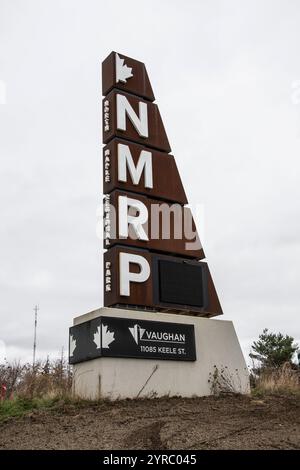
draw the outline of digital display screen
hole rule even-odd
[[[159,293],[160,301],[165,303],[185,305],[195,306],[200,308],[204,306],[204,301],[203,270],[202,266],[182,262],[159,260]]]

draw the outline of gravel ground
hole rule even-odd
[[[48,411],[35,411],[19,418],[8,418],[0,424],[0,449],[153,449],[157,450],[182,449],[300,449],[300,396],[269,396],[263,399],[240,396],[185,398],[174,398],[129,400],[113,402],[104,402],[76,405],[62,403]]]

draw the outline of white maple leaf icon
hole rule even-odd
[[[111,343],[115,340],[114,335],[114,333],[110,331],[108,331],[108,327],[102,324],[102,348],[109,348],[110,343]]]
[[[99,325],[95,334],[94,333],[94,338],[93,340],[97,347],[97,349],[100,349],[101,347],[101,334],[100,327]]]
[[[109,331],[107,326],[106,325],[102,325],[102,348],[109,348],[109,345],[115,340],[113,332]],[[93,340],[97,347],[97,349],[101,349],[101,332],[100,327],[99,325],[96,332],[94,335],[94,340]]]
[[[76,347],[76,341],[73,336],[74,335],[70,335],[70,340],[69,347],[70,353],[70,357],[73,356],[74,351]]]
[[[126,81],[133,76],[132,72],[132,68],[127,66],[128,65],[124,64],[124,59],[121,59],[117,53],[116,54],[116,82],[120,82],[124,83],[128,82]]]

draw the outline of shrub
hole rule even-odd
[[[259,375],[251,374],[251,382],[252,388],[254,393],[262,394],[267,393],[300,393],[300,377],[299,370],[292,367],[288,362],[277,368],[265,368],[261,370]]]
[[[234,372],[229,372],[228,367],[222,365],[220,369],[214,364],[213,372],[210,372],[208,381],[210,388],[212,394],[216,396],[220,395],[231,394],[236,394],[245,393],[242,387],[241,379],[237,368]]]
[[[22,365],[18,362],[0,364],[0,386],[3,391],[6,386],[5,396],[1,397],[7,399],[16,396],[25,399],[29,399],[47,397],[66,396],[70,394],[72,383],[72,375],[71,368],[63,357],[61,359],[52,361],[38,361],[34,367],[28,363]]]

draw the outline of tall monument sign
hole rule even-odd
[[[170,153],[171,149],[163,123],[144,64],[113,52],[107,58],[103,63],[102,75],[103,108],[103,184],[105,195],[105,226],[104,247],[107,251],[104,256],[104,306],[120,306],[197,314],[208,317],[223,314],[207,264],[202,261],[205,256],[190,210],[185,206],[188,202],[174,158]]]
[[[241,392],[248,390],[248,377],[240,347],[231,322],[209,319],[223,313],[199,237],[186,195],[170,145],[146,69],[143,63],[113,51],[102,63],[103,128],[104,256],[104,307],[74,319],[74,326],[70,328],[70,362],[75,367],[74,392],[82,396],[131,397],[145,395],[201,395],[209,393],[208,378],[213,366],[225,367],[234,372],[236,383],[242,387]]]

